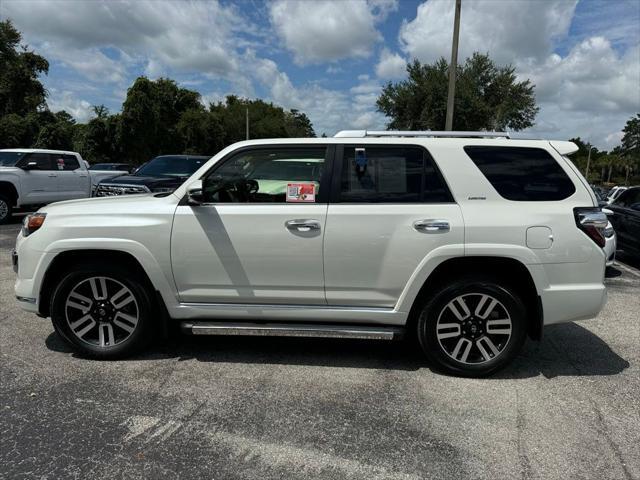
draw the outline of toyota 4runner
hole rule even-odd
[[[539,340],[544,325],[596,317],[605,301],[603,244],[606,220],[590,187],[566,156],[578,150],[571,142],[509,139],[506,134],[481,132],[389,132],[345,131],[333,138],[256,140],[233,144],[209,160],[174,192],[62,202],[51,205],[26,218],[12,259],[18,276],[14,291],[21,308],[51,319],[58,334],[82,354],[100,358],[114,358],[136,353],[158,332],[166,332],[173,323],[194,335],[268,335],[392,340],[404,335],[417,339],[424,353],[440,368],[456,375],[479,376],[494,372],[514,358],[527,336]]]

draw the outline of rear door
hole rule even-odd
[[[38,166],[33,169],[24,171],[24,175],[20,178],[21,184],[20,205],[35,205],[49,203],[57,200],[58,188],[57,169],[55,169],[51,158],[48,153],[31,153],[21,159],[18,166],[23,166],[30,162],[35,162]]]
[[[402,292],[425,257],[441,246],[457,245],[459,256],[463,254],[464,227],[461,212],[428,151],[421,146],[405,145],[351,145],[338,146],[336,168],[333,176],[331,201],[328,212],[324,246],[325,286],[328,305],[383,307],[391,308],[395,306]]]
[[[89,194],[89,180],[88,171],[80,166],[79,162],[75,155],[67,154],[53,154],[54,164],[57,169],[58,181],[58,200],[65,200],[81,198],[86,198]]]
[[[618,237],[618,244],[620,248],[634,254],[640,254],[640,188],[633,188],[623,192],[614,203],[608,206],[613,213],[611,221]]]

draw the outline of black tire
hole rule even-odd
[[[84,356],[100,359],[115,359],[130,356],[143,350],[152,338],[152,324],[155,314],[150,292],[145,282],[121,267],[104,264],[96,264],[83,266],[63,276],[51,298],[51,317],[54,328],[63,340]],[[96,299],[96,295],[91,295],[92,282],[96,285],[101,283],[100,279],[104,279],[105,288],[108,292],[103,299]],[[116,308],[118,301],[123,302],[123,298],[129,302],[122,307]],[[90,317],[74,329],[71,327],[85,317]],[[90,301],[80,300],[75,295],[79,292]],[[119,297],[122,287],[129,291]],[[137,322],[131,322],[125,318],[136,318]],[[88,328],[82,337],[78,335]],[[98,310],[105,313],[102,317]],[[86,311],[78,307],[87,307]]]
[[[417,325],[417,338],[422,349],[428,358],[442,371],[458,376],[471,377],[481,377],[489,375],[504,367],[511,362],[521,349],[526,336],[526,309],[520,297],[511,289],[490,278],[460,278],[449,283],[428,298],[419,314]],[[494,300],[498,302],[488,314]],[[452,326],[457,323],[460,327]],[[480,318],[486,314],[487,318]],[[510,325],[506,323],[508,317]]]
[[[8,223],[11,220],[13,211],[13,204],[10,199],[3,195],[0,195],[0,225]]]

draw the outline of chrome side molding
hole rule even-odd
[[[402,327],[328,324],[305,324],[271,323],[230,322],[210,321],[183,321],[180,326],[183,332],[195,335],[231,335],[254,336],[276,336],[299,337],[332,338],[359,339],[384,340],[395,340],[401,338],[404,331]]]

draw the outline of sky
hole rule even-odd
[[[55,111],[65,109],[83,123],[92,117],[91,105],[105,104],[113,113],[119,111],[127,89],[138,76],[173,78],[182,86],[200,92],[205,103],[221,101],[228,94],[261,98],[288,108],[296,108],[308,114],[317,134],[332,135],[341,129],[383,129],[388,121],[374,106],[383,85],[406,78],[406,63],[414,59],[427,62],[450,57],[454,0],[346,0],[198,1],[0,0],[0,19],[10,18],[23,34],[24,43],[50,60],[50,71],[42,79],[49,92],[48,106]],[[475,51],[489,54],[499,65],[513,64],[521,80],[530,79],[535,85],[536,99],[540,107],[535,126],[522,133],[530,137],[565,139],[578,136],[606,151],[619,143],[626,120],[640,111],[640,0],[462,0],[459,62]]]

